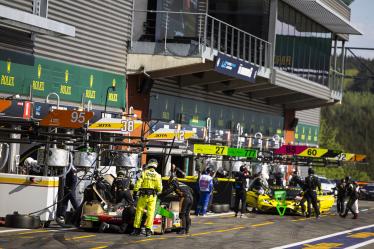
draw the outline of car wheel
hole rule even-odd
[[[222,207],[222,212],[229,212],[230,210],[230,205],[228,204],[223,204]]]
[[[212,211],[215,213],[222,213],[223,212],[223,208],[222,205],[218,204],[213,204],[212,207]]]
[[[21,215],[15,212],[14,214],[8,215],[6,216],[5,225],[6,227],[19,228],[33,229],[41,227],[40,226],[40,217],[36,216],[25,215]]]

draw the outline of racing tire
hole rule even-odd
[[[222,207],[222,212],[226,213],[230,211],[230,205],[228,204],[223,204]]]
[[[217,204],[212,204],[212,211],[215,213],[222,213],[223,211],[223,205]]]
[[[20,216],[17,212],[13,213],[15,214],[7,215],[5,221],[5,225],[6,227],[17,228],[21,228],[32,229],[39,228],[40,226],[40,218],[39,216],[21,215]]]

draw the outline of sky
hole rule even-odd
[[[362,37],[353,35],[351,36],[349,42],[346,46],[353,47],[365,47],[374,48],[374,0],[355,0],[350,6],[352,11],[351,14],[351,23],[363,33]],[[369,51],[361,52],[356,52],[361,56],[367,58],[374,59],[374,51],[368,52]]]

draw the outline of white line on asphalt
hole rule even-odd
[[[226,212],[226,213],[210,214],[209,214],[205,216],[198,216],[199,217],[207,218],[216,217],[223,216],[232,215],[236,214],[233,212]],[[192,217],[197,218],[197,216],[194,216]]]
[[[374,239],[371,239],[371,240],[360,243],[346,248],[347,249],[354,249],[358,248],[374,243]]]
[[[374,227],[374,224],[370,225],[356,228],[349,230],[347,230],[340,232],[332,234],[319,237],[295,243],[273,248],[271,249],[283,249],[296,246],[301,245],[308,243],[310,243],[316,241],[321,240],[332,237],[348,233],[368,228]]]
[[[361,209],[363,210],[359,210],[362,212],[368,211],[370,209]]]
[[[8,230],[1,230],[0,233],[8,233],[15,232],[30,231],[34,229],[10,229]],[[59,229],[55,230],[57,229],[46,230],[44,231],[50,232],[65,231],[70,230],[74,230],[78,228],[61,228],[63,229]]]
[[[4,230],[0,231],[0,233],[16,232],[25,231],[32,230],[30,229],[10,229],[8,230]]]

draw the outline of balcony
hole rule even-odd
[[[180,89],[197,88],[204,90],[208,99],[210,94],[224,93],[222,96],[243,95],[270,106],[275,106],[287,109],[301,110],[310,108],[314,108],[333,103],[340,100],[341,90],[337,76],[331,77],[328,86],[324,86],[306,79],[273,68],[273,45],[269,42],[204,13],[195,13],[139,10],[134,10],[130,53],[128,57],[128,74],[139,74],[145,71],[153,80],[167,82]],[[240,68],[243,64],[247,73],[251,67],[256,71],[255,77],[251,79],[242,78],[240,74],[228,74],[220,70],[222,59]]]

